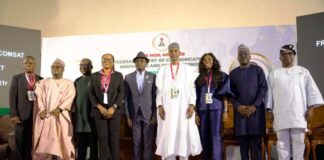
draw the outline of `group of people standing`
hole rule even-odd
[[[223,116],[229,102],[233,103],[234,111],[234,122],[235,132],[240,144],[241,160],[248,160],[250,153],[253,159],[262,160],[261,142],[265,132],[265,119],[266,111],[273,113],[274,127],[278,138],[277,147],[279,158],[285,160],[290,158],[290,144],[292,144],[294,160],[303,159],[304,146],[304,136],[306,129],[307,108],[324,103],[320,93],[308,70],[300,66],[294,66],[294,59],[296,52],[292,45],[284,45],[280,50],[280,59],[282,63],[282,67],[271,72],[267,79],[261,67],[250,63],[251,56],[249,48],[243,44],[238,46],[237,59],[240,65],[228,74],[221,71],[221,65],[213,53],[206,53],[200,58],[198,73],[191,67],[179,61],[181,53],[179,44],[174,42],[168,46],[170,63],[161,67],[156,75],[146,71],[146,67],[150,60],[140,51],[133,60],[136,70],[125,77],[114,68],[114,56],[108,52],[101,57],[102,69],[92,74],[92,63],[90,59],[82,59],[80,63],[80,71],[83,75],[74,82],[63,78],[65,63],[59,59],[55,60],[51,67],[53,77],[44,79],[34,73],[36,63],[34,58],[29,56],[24,58],[24,66],[25,72],[14,76],[10,89],[10,97],[11,119],[15,126],[15,131],[17,151],[17,158],[25,160],[32,159],[86,159],[86,148],[90,145],[90,160],[120,160],[119,131],[123,109],[125,113],[128,125],[132,129],[133,149],[133,159],[138,160],[142,159],[153,160],[154,126],[157,122],[156,150],[155,154],[161,156],[163,160],[175,160],[177,156],[182,160],[187,160],[189,156],[194,156],[202,153],[202,159],[222,159],[222,139],[221,135],[222,121],[227,120]],[[75,156],[75,147],[78,152]]]

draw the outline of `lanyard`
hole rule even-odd
[[[106,93],[108,92],[108,90],[111,78],[111,72],[107,75],[102,74],[101,77],[101,86],[105,94]]]
[[[210,90],[212,78],[212,73],[213,75],[212,71],[210,71],[209,78],[209,80],[207,76],[205,76],[205,79],[207,83],[208,87],[208,93],[210,93]]]
[[[175,75],[176,77],[178,72],[179,67],[179,63],[177,63],[177,66],[176,73],[174,76],[172,64],[170,63],[171,74],[173,81],[175,79]]]
[[[34,88],[35,83],[36,79],[34,75],[29,74],[28,76],[27,73],[25,74],[28,84],[28,88],[29,90],[33,90]],[[31,77],[33,78],[30,78]]]

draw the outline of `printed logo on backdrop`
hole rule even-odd
[[[170,40],[168,35],[164,33],[161,33],[157,35],[153,38],[152,43],[152,45],[156,50],[161,51],[166,51],[170,42]]]

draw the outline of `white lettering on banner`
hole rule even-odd
[[[149,68],[150,66],[150,69],[157,69],[163,65],[163,63],[168,63],[170,62],[170,58],[163,57],[159,57],[159,58],[150,59],[150,61],[148,65]],[[198,66],[199,64],[200,57],[183,57],[179,58],[179,60],[184,63],[194,67]],[[116,60],[115,62],[120,65],[120,69],[130,69],[135,68],[135,66],[132,60]],[[153,55],[157,55],[159,54],[155,54]],[[150,55],[152,55],[151,53]]]
[[[24,52],[20,52],[10,51],[4,50],[0,50],[0,56],[7,57],[22,58],[24,58]]]
[[[124,68],[122,69],[129,68],[135,68],[135,65],[131,64],[127,65],[120,65],[120,68]]]
[[[0,80],[0,86],[6,86],[8,83],[8,81],[2,80]]]
[[[4,71],[5,65],[0,65],[0,71]]]
[[[151,68],[156,67],[156,68],[160,67],[160,64],[150,64],[150,66]]]
[[[157,62],[157,59],[150,59],[151,64],[153,62]]]
[[[324,40],[317,40],[316,43],[316,47],[324,47]]]

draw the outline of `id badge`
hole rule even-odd
[[[33,91],[27,91],[28,100],[31,101],[35,101],[36,99],[35,92]]]
[[[205,103],[208,104],[212,104],[213,103],[212,94],[213,93],[206,93],[205,96]]]
[[[172,88],[171,91],[171,99],[177,99],[179,95],[179,89],[175,88]]]
[[[103,99],[104,99],[103,103],[106,104],[108,104],[108,94],[105,92],[103,95]]]

